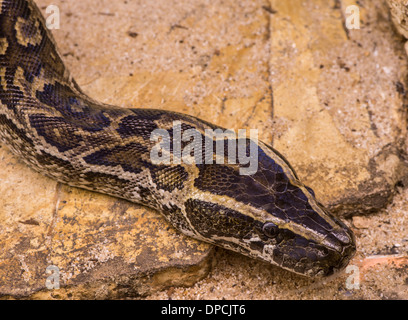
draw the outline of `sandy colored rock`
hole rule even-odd
[[[398,39],[382,16],[389,9],[384,1],[371,6],[360,5],[361,30],[349,30],[345,27],[346,7],[357,3],[350,1],[340,1],[333,4],[322,1],[259,1],[240,4],[201,1],[172,4],[157,3],[144,6],[144,15],[128,14],[131,3],[91,7],[86,3],[61,3],[61,11],[70,13],[64,22],[71,29],[63,36],[64,25],[56,34],[58,43],[65,45],[63,52],[73,74],[84,89],[92,96],[102,101],[127,107],[147,107],[181,111],[231,129],[258,129],[259,139],[271,144],[287,157],[302,179],[316,191],[320,200],[338,214],[348,216],[377,210],[385,206],[392,198],[394,186],[406,173],[400,156],[405,144],[406,120],[401,91],[404,87],[406,69]],[[94,29],[100,30],[91,34],[83,31]],[[97,16],[96,21],[89,21],[90,17]],[[85,20],[89,27],[82,27]]]
[[[321,201],[340,214],[348,216],[361,212],[376,210],[387,204],[393,194],[394,186],[404,174],[400,153],[403,149],[406,130],[405,110],[401,107],[404,101],[396,88],[397,84],[403,84],[406,73],[406,62],[401,59],[402,52],[388,25],[387,35],[369,4],[360,5],[360,14],[366,19],[360,30],[348,30],[344,25],[344,11],[349,3],[335,6],[325,1],[299,2],[272,1],[272,6],[277,12],[271,21],[272,46],[271,65],[273,72],[274,120],[286,126],[277,135],[273,145],[290,159],[305,182],[314,188]],[[386,4],[376,3],[378,12],[387,10]],[[382,39],[381,43],[374,39]]]
[[[408,38],[408,19],[407,21],[408,13],[408,1],[404,0],[386,0],[389,5],[391,10],[390,10],[393,22],[398,31],[406,38]]]
[[[0,218],[2,222],[0,229],[0,295],[13,297],[94,299],[119,298],[143,295],[170,285],[187,285],[196,282],[208,273],[211,262],[212,247],[183,236],[170,227],[160,215],[128,202],[103,195],[61,185],[32,171],[2,147],[0,153],[2,168],[0,175],[0,192],[3,196],[0,200]],[[52,267],[58,267],[60,290],[47,290],[46,281],[49,276],[54,274]]]
[[[367,229],[370,221],[369,217],[359,216],[354,216],[352,219],[352,223],[355,228],[360,229]]]
[[[72,74],[84,90],[97,100],[126,107],[158,108],[185,112],[227,128],[258,128],[260,139],[271,144],[287,157],[305,183],[312,187],[320,200],[338,214],[348,217],[359,213],[376,211],[387,206],[392,199],[405,173],[402,157],[406,146],[406,111],[404,105],[407,65],[400,37],[394,33],[385,0],[359,1],[361,30],[348,30],[345,26],[345,8],[353,1],[277,1],[273,0],[239,1],[151,1],[143,4],[129,1],[54,1],[61,11],[61,29],[53,31],[62,54]],[[185,238],[168,227],[158,214],[120,200],[59,185],[30,171],[1,147],[1,193],[6,195],[0,203],[0,244],[6,249],[0,259],[0,288],[3,294],[36,298],[114,298],[143,295],[168,286],[190,285],[208,273],[212,247]],[[389,289],[390,282],[377,270],[366,275],[361,291],[348,289],[346,281],[351,274],[343,273],[337,279],[315,282],[248,258],[218,250],[216,256],[217,266],[209,276],[190,289],[178,288],[171,291],[172,298],[338,298],[375,298],[381,295],[405,297],[404,278],[397,267],[381,266],[401,290]],[[402,251],[406,246],[406,230],[402,228],[404,207],[397,212],[389,206],[380,217],[375,216],[367,229],[357,229],[358,253],[352,265],[359,266],[366,256],[382,253],[392,247],[391,239],[398,238]],[[59,292],[44,290],[45,268],[50,265],[59,265],[64,286]],[[378,220],[385,221],[392,213],[397,217],[377,228]],[[168,298],[167,291],[160,291],[151,298]],[[39,0],[38,4],[45,11],[47,1]],[[378,236],[375,229],[386,230]],[[172,283],[168,279],[180,279],[180,282]]]

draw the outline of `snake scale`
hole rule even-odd
[[[240,163],[184,162],[157,163],[151,159],[152,148],[158,144],[151,139],[153,131],[159,129],[174,137],[174,122],[178,123],[181,134],[192,129],[203,138],[207,137],[207,130],[224,129],[189,115],[157,109],[132,108],[126,109],[97,102],[85,94],[70,75],[62,60],[52,36],[39,9],[32,0],[0,0],[0,139],[31,168],[62,183],[119,197],[154,209],[162,213],[168,222],[184,234],[267,262],[296,273],[312,277],[328,276],[346,266],[356,251],[355,239],[351,230],[326,210],[315,198],[313,191],[300,182],[291,166],[275,149],[260,141],[255,144],[247,137],[238,137],[236,143],[244,142],[247,155],[251,146],[257,150],[257,170],[251,174],[241,174],[239,169],[246,165]],[[217,138],[213,138],[212,143],[200,145],[205,154],[212,159]],[[175,141],[167,151],[174,157]],[[182,147],[186,147],[190,141],[180,141]],[[225,147],[223,157],[230,151]]]

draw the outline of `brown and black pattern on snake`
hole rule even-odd
[[[262,142],[255,143],[250,138],[234,138],[235,146],[244,141],[244,153],[249,156],[253,147],[257,152],[257,171],[249,175],[240,174],[243,163],[228,163],[229,152],[237,153],[237,148],[223,148],[224,163],[204,160],[215,160],[216,137],[208,144],[204,142],[208,136],[206,129],[225,129],[190,115],[162,110],[137,108],[127,109],[100,103],[85,95],[69,73],[63,62],[51,33],[46,27],[40,11],[32,0],[0,0],[0,139],[30,166],[41,173],[66,184],[112,195],[156,209],[177,229],[189,236],[221,246],[307,276],[326,276],[344,268],[355,252],[355,240],[352,231],[342,222],[333,217],[315,198],[313,191],[301,183],[289,163],[273,148]],[[152,133],[159,128],[168,134],[170,144],[167,151],[174,161],[176,146],[172,139],[176,138],[175,122],[181,135],[189,130],[195,130],[201,142],[196,145],[203,152],[195,163],[157,163],[151,160],[151,152],[156,142],[151,140]],[[187,148],[193,140],[180,141],[181,148]]]

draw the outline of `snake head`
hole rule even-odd
[[[256,223],[255,231],[248,240],[250,246],[260,246],[260,259],[276,264],[285,269],[301,274],[313,277],[318,277],[329,276],[345,268],[355,253],[356,248],[354,235],[350,229],[342,222],[331,215],[321,206],[321,211],[326,213],[324,220],[309,212],[298,212],[296,217],[293,217],[289,222],[280,224],[269,221],[263,223]]]
[[[328,276],[344,268],[349,262],[356,250],[355,238],[352,231],[342,222],[329,213],[316,199],[313,191],[301,183],[289,163],[275,150],[260,142],[258,148],[258,169],[253,175],[240,175],[237,169],[227,165],[197,165],[199,172],[194,184],[196,191],[193,197],[186,201],[186,215],[198,238],[261,260],[265,261],[296,273],[312,277]]]

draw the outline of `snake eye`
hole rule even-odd
[[[277,236],[278,235],[278,231],[279,229],[275,224],[271,222],[268,222],[264,224],[262,229],[264,234],[268,237],[271,238],[273,238]]]

